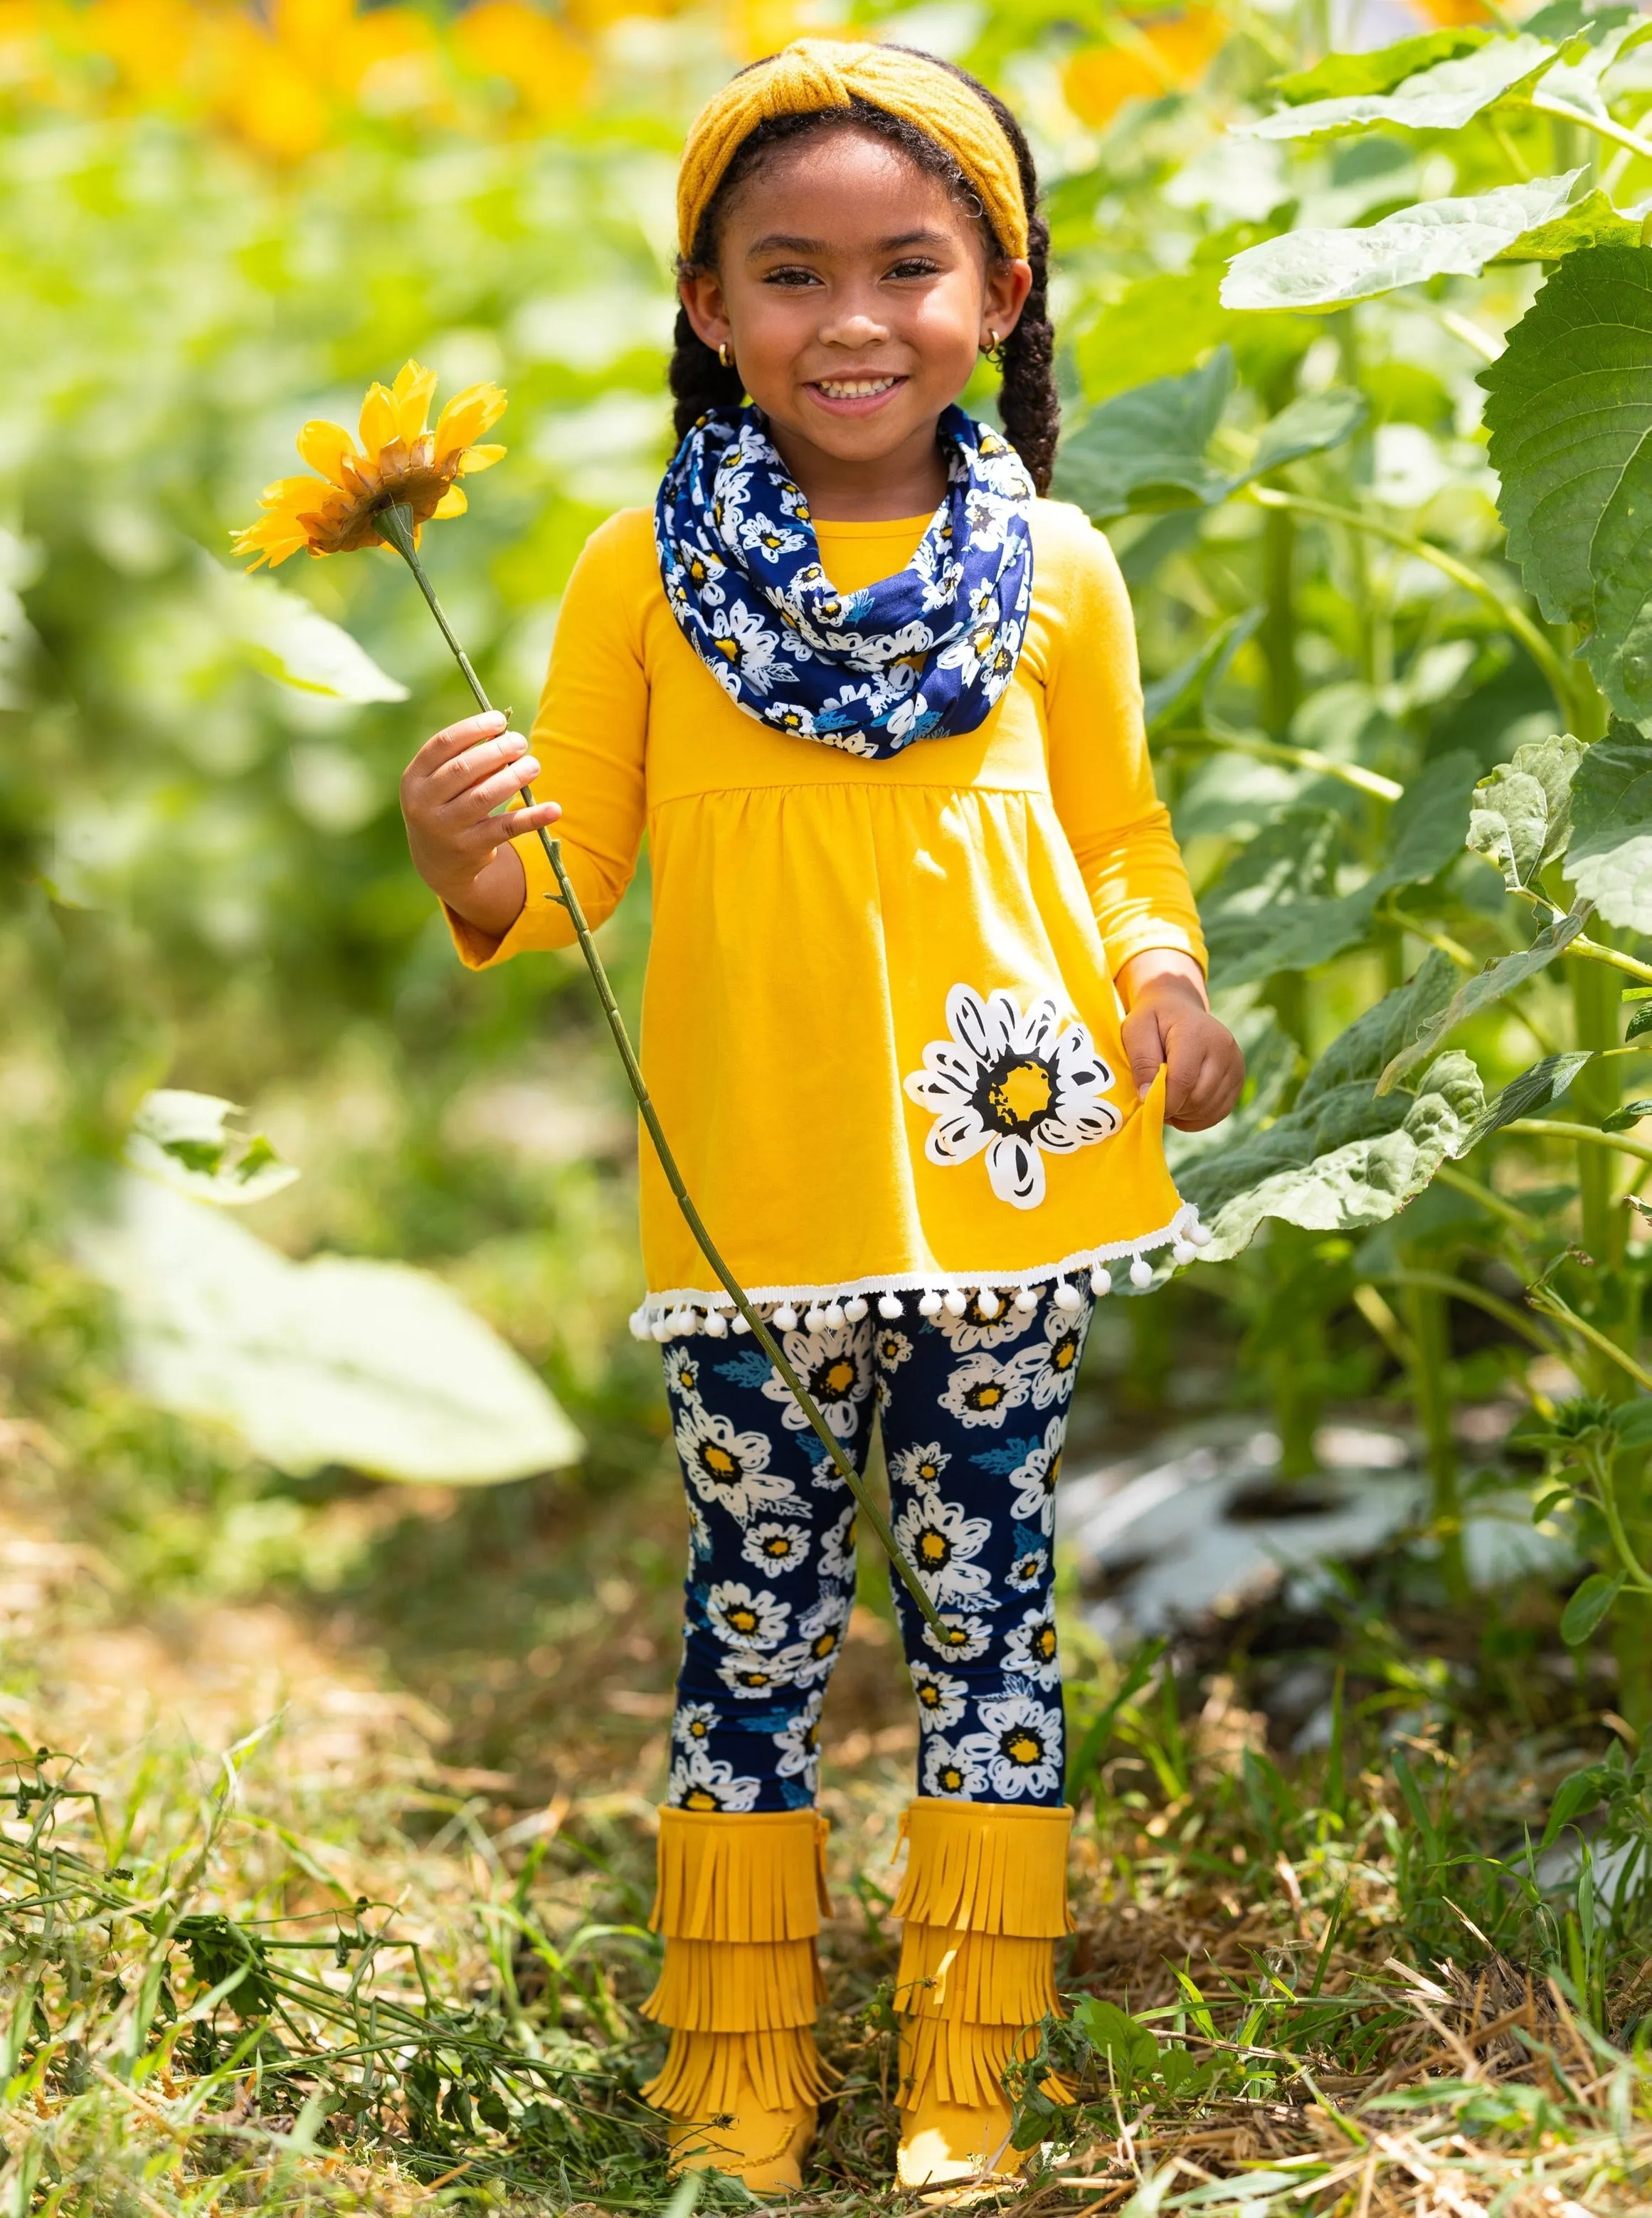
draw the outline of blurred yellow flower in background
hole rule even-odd
[[[498,78],[511,85],[519,108],[534,119],[552,118],[579,108],[589,92],[593,66],[591,55],[560,24],[525,0],[480,0],[456,20],[453,34],[455,53],[462,64],[475,75]]]
[[[1140,20],[1120,18],[1115,43],[1086,47],[1073,56],[1063,74],[1063,90],[1068,105],[1081,121],[1095,128],[1107,123],[1128,99],[1154,99],[1195,85],[1228,35],[1228,24],[1216,9],[1192,4],[1179,10]]]
[[[389,387],[374,383],[362,405],[356,443],[341,425],[317,418],[304,424],[295,443],[300,456],[320,476],[297,476],[280,480],[263,490],[258,520],[233,536],[233,551],[273,567],[304,548],[316,557],[387,542],[378,522],[386,508],[396,504],[410,510],[416,542],[422,524],[464,513],[467,496],[455,480],[489,467],[504,454],[504,446],[476,444],[505,410],[504,390],[489,382],[467,387],[446,403],[433,431],[427,426],[436,374],[410,360]]]

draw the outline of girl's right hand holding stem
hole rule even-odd
[[[540,765],[522,735],[508,731],[505,716],[492,710],[467,718],[433,734],[413,758],[400,780],[400,802],[414,866],[430,889],[465,921],[492,938],[502,939],[521,912],[527,895],[524,870],[510,839],[557,822],[562,813],[559,803],[541,802],[510,811],[505,839],[506,819],[495,814],[539,773]]]

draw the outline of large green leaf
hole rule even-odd
[[[1248,134],[1274,140],[1365,129],[1379,123],[1420,130],[1456,130],[1514,86],[1553,65],[1558,49],[1543,40],[1520,34],[1489,40],[1472,52],[1458,54],[1413,73],[1388,91],[1355,93],[1284,108],[1270,116],[1239,127]]]
[[[1155,379],[1116,396],[1096,407],[1061,449],[1054,489],[1059,497],[1076,502],[1097,522],[1133,511],[1200,506],[1221,498],[1228,480],[1206,460],[1206,451],[1234,383],[1231,350],[1223,345],[1204,366],[1179,377]]]
[[[1241,852],[1200,905],[1214,977],[1224,988],[1255,982],[1280,971],[1312,969],[1363,939],[1383,894],[1402,884],[1426,883],[1459,853],[1475,766],[1472,757],[1455,751],[1432,762],[1396,803],[1390,825],[1389,852],[1382,865],[1361,887],[1340,895],[1329,890],[1338,820],[1329,813],[1305,807],[1290,809]]]
[[[1583,653],[1600,687],[1619,715],[1642,726],[1652,722],[1652,439],[1644,439],[1630,458],[1596,524],[1589,554],[1593,589],[1593,632],[1584,642]]]
[[[1259,605],[1224,621],[1191,657],[1144,688],[1143,703],[1148,731],[1151,736],[1171,725],[1186,710],[1197,705],[1208,690],[1220,679],[1240,649],[1254,633],[1265,612]]]
[[[1478,375],[1488,395],[1485,413],[1491,462],[1500,476],[1500,510],[1508,530],[1508,553],[1549,619],[1595,631],[1597,617],[1593,551],[1597,531],[1652,426],[1652,251],[1608,245],[1569,254],[1558,264],[1510,336],[1503,355]],[[1624,654],[1625,621],[1632,629],[1635,579],[1621,565],[1637,538],[1642,493],[1633,484],[1615,511],[1606,548],[1614,565],[1610,586],[1614,631],[1599,630],[1589,642],[1591,664],[1611,694],[1614,654]],[[1643,713],[1614,693],[1614,703],[1625,716]],[[1618,670],[1618,681],[1638,680],[1640,672]]]
[[[1425,1188],[1442,1162],[1459,1153],[1484,1106],[1483,1087],[1469,1059],[1455,1052],[1438,1058],[1415,1094],[1377,1095],[1373,1082],[1397,1045],[1449,997],[1454,972],[1447,957],[1432,953],[1414,978],[1362,1017],[1332,1044],[1310,1072],[1291,1111],[1260,1132],[1203,1155],[1178,1176],[1181,1190],[1197,1205],[1213,1236],[1205,1252],[1213,1261],[1230,1257],[1246,1246],[1265,1217],[1316,1230],[1348,1230],[1383,1222]]]
[[[162,1407],[227,1424],[269,1464],[297,1475],[334,1463],[393,1479],[466,1484],[492,1484],[568,1464],[581,1453],[580,1437],[536,1374],[439,1279],[406,1265],[328,1255],[294,1263],[224,1214],[147,1177],[128,1173],[119,1218],[84,1231],[82,1259],[117,1295],[131,1363],[139,1387]]]
[[[1652,22],[1629,9],[1614,9],[1585,20],[1579,36],[1567,44],[1559,61],[1543,77],[1538,103],[1548,112],[1564,112],[1591,123],[1609,120],[1609,111],[1602,88],[1602,77],[1624,54],[1652,35]]]
[[[1054,486],[1058,496],[1075,501],[1098,523],[1132,511],[1172,510],[1216,505],[1254,478],[1345,441],[1364,421],[1368,406],[1362,393],[1335,387],[1291,402],[1265,425],[1247,467],[1236,472],[1218,468],[1206,453],[1234,384],[1233,352],[1223,344],[1204,366],[1179,377],[1155,379],[1099,404],[1062,446]]]
[[[360,704],[404,701],[409,697],[406,686],[380,668],[352,635],[326,616],[300,593],[264,576],[252,576],[216,565],[203,565],[213,611],[251,664],[280,681],[300,690]]]
[[[1466,845],[1497,864],[1511,892],[1532,887],[1542,870],[1565,852],[1571,829],[1571,790],[1574,776],[1587,750],[1568,734],[1520,745],[1511,762],[1500,765],[1476,785]]]
[[[1479,27],[1464,24],[1421,34],[1370,52],[1328,54],[1310,68],[1275,79],[1271,88],[1284,101],[1293,105],[1348,96],[1385,93],[1438,63],[1471,52],[1488,42],[1490,34]]]
[[[1555,960],[1584,927],[1593,905],[1583,899],[1564,916],[1543,927],[1528,947],[1488,963],[1455,992],[1449,1003],[1424,1024],[1414,1039],[1391,1059],[1380,1075],[1377,1092],[1385,1095],[1426,1060],[1457,1025],[1500,999]]]
[[[1233,257],[1221,289],[1221,304],[1231,310],[1305,309],[1354,301],[1446,275],[1475,275],[1492,259],[1562,214],[1581,171],[1575,170],[1471,195],[1420,202],[1363,228],[1296,231],[1259,242]]]
[[[1463,1152],[1466,1154],[1492,1133],[1516,1118],[1556,1102],[1565,1094],[1579,1071],[1593,1058],[1592,1050],[1572,1050],[1548,1056],[1518,1075],[1483,1111],[1469,1134]]]
[[[293,1182],[300,1173],[280,1157],[264,1136],[236,1131],[232,1121],[242,1113],[237,1105],[223,1099],[181,1089],[159,1089],[148,1094],[139,1106],[124,1151],[131,1166],[198,1199],[238,1206],[264,1199]]]
[[[1606,193],[1597,188],[1554,220],[1541,222],[1501,251],[1488,257],[1488,266],[1531,262],[1555,262],[1569,254],[1602,245],[1638,245],[1642,239],[1643,219],[1619,214]]]
[[[1618,724],[1611,734],[1585,752],[1571,789],[1572,834],[1564,870],[1581,896],[1591,900],[1608,923],[1652,934],[1652,742]]]

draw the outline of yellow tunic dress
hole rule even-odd
[[[533,735],[539,796],[560,802],[563,858],[593,928],[612,914],[632,877],[645,827],[652,844],[653,930],[642,1015],[641,1057],[665,1131],[714,1242],[753,1299],[864,1312],[869,1297],[919,1292],[931,1315],[944,1297],[991,1288],[1000,1298],[1085,1273],[1104,1292],[1110,1262],[1129,1257],[1144,1284],[1146,1252],[1172,1242],[1186,1261],[1200,1228],[1173,1188],[1162,1154],[1162,1079],[1139,1098],[1122,1048],[1116,972],[1147,948],[1204,955],[1191,891],[1148,764],[1129,602],[1107,542],[1073,506],[1036,503],[1032,614],[1014,679],[980,728],[869,760],[766,728],[731,702],[678,630],[661,586],[649,511],[621,512],[594,533],[570,578]],[[698,1249],[644,1137],[640,1200],[647,1295],[632,1323],[640,1335],[724,1326],[732,1307]],[[523,911],[498,942],[449,914],[461,959],[480,970],[574,938],[537,838],[516,842],[528,880]],[[931,519],[817,525],[823,566],[838,587],[854,592],[905,567]]]

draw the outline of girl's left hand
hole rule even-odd
[[[1244,1083],[1245,1068],[1242,1053],[1231,1033],[1209,1011],[1203,974],[1191,957],[1166,950],[1146,951],[1123,967],[1117,982],[1128,1011],[1122,1031],[1135,1087],[1144,1094],[1163,1066],[1166,1074],[1165,1121],[1175,1129],[1196,1132],[1217,1124],[1232,1111]]]

